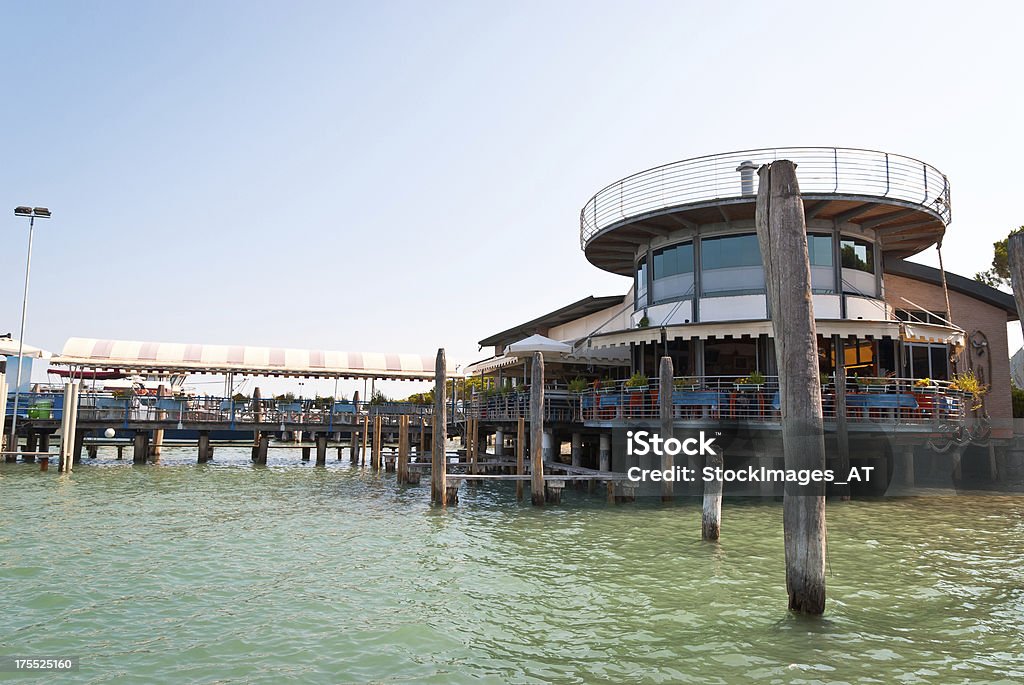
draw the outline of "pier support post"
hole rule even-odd
[[[526,441],[525,418],[520,416],[517,420],[516,451],[516,475],[521,476],[525,475],[525,453]],[[519,502],[524,498],[524,481],[521,479],[516,479],[516,497]]]
[[[368,450],[368,444],[370,431],[369,428],[369,415],[363,415],[362,436],[362,446],[360,452],[360,465],[365,466],[366,454]]]
[[[505,433],[503,429],[497,429],[495,435],[495,457],[500,460],[504,455]]]
[[[38,446],[37,450],[40,452],[49,452],[50,444],[50,436],[49,432],[45,431],[39,434]]]
[[[311,455],[311,447],[307,445],[301,447],[301,461],[310,461]]]
[[[457,478],[448,478],[445,483],[446,499],[446,506],[453,506],[459,504],[458,493],[462,480],[463,479],[455,477]]]
[[[326,433],[316,433],[316,459],[315,466],[322,467],[326,466],[327,446],[328,437]]]
[[[207,463],[210,459],[210,435],[209,431],[200,431],[198,436],[197,455],[197,463]]]
[[[374,417],[373,430],[372,450],[371,455],[371,466],[374,471],[381,471],[382,433],[382,416],[379,414]]]
[[[820,384],[805,216],[794,162],[779,160],[759,168],[760,181],[756,203],[755,220],[763,264],[770,314],[773,326],[779,379],[785,468],[792,471],[825,469],[825,457]],[[810,482],[807,486],[786,482],[784,499],[784,516],[786,579],[790,611],[820,616],[825,609],[825,483]]]
[[[147,431],[140,430],[135,433],[133,440],[133,462],[136,464],[147,464],[149,457],[149,436]]]
[[[81,444],[77,428],[78,395],[80,388],[79,384],[71,382],[65,385],[64,399],[61,423],[61,439],[59,463],[59,472],[71,472],[73,464],[80,461],[79,452]],[[84,433],[80,439],[84,442]]]
[[[660,437],[664,440],[668,440],[674,437],[673,407],[672,400],[674,368],[671,357],[663,356],[660,361],[659,374],[659,399]],[[674,492],[674,482],[669,479],[664,479],[661,484],[661,502],[669,502],[673,500]],[[667,450],[662,450],[660,469],[665,473],[674,472],[674,456]]]
[[[849,450],[849,441],[847,417],[846,384],[845,353],[845,338],[837,334],[832,336],[833,348],[835,356],[835,393],[836,433],[838,464],[837,473],[846,474],[850,473]],[[846,484],[837,486],[840,500],[845,501],[850,500],[850,485]]]
[[[404,484],[408,481],[409,463],[409,415],[402,414],[399,418],[398,453],[396,469],[397,467],[397,472],[396,476],[398,484]]]
[[[467,448],[469,455],[469,473],[475,475],[478,471],[478,455],[480,443],[479,438],[479,418],[470,419],[469,439],[467,442]]]
[[[164,434],[164,428],[158,428],[153,430],[153,437],[149,447],[149,455],[153,463],[158,462],[162,449]],[[162,384],[157,387],[157,410],[155,414],[157,421],[164,421],[166,418],[166,411],[160,408],[160,402],[166,395],[166,387]],[[91,452],[89,457],[94,458],[94,456]]]
[[[565,481],[559,480],[547,480],[545,484],[545,498],[547,503],[554,504],[560,504],[561,502],[562,492],[565,486]]]
[[[261,434],[256,450],[256,455],[254,460],[255,464],[264,466],[267,465],[269,442],[269,435],[265,434]]]
[[[557,460],[556,458],[560,453],[560,449],[556,448],[554,432],[552,428],[545,428],[542,439],[543,443],[543,460],[546,462],[552,462]]]
[[[124,445],[118,445],[116,449],[117,449],[117,453],[116,460],[123,460],[123,455]]]
[[[22,454],[22,462],[29,463],[35,462],[35,453],[38,449],[38,434],[35,429],[29,428],[27,432],[25,445]]]
[[[574,432],[571,437],[571,465],[575,467],[582,467],[582,454],[583,450],[582,445],[582,433]]]
[[[445,351],[442,347],[437,353],[435,365],[434,410],[432,421],[433,426],[432,447],[431,492],[432,502],[441,506],[446,506],[448,494],[447,487],[447,460],[446,449],[447,413],[446,380],[446,360]]]
[[[425,455],[426,451],[425,444],[426,446],[426,418],[421,415],[419,421],[419,442],[417,450],[417,462]]]
[[[603,472],[609,472],[611,469],[611,436],[605,432],[599,435],[599,470]]]
[[[71,460],[71,464],[80,464],[84,447],[84,441],[86,433],[85,429],[81,429],[77,427],[77,415],[72,419],[73,432],[74,436],[72,449]],[[76,400],[78,391],[76,389]]]
[[[544,448],[546,436],[544,422],[544,366],[543,355],[539,352],[535,352],[532,359],[532,366],[530,396],[530,413],[531,433],[530,444],[531,466],[531,495],[532,503],[536,506],[543,506],[545,501],[544,480]]]
[[[357,424],[350,433],[350,463],[354,464],[358,463],[358,458],[360,439],[358,427],[358,416],[357,418]]]
[[[717,541],[720,535],[723,488],[723,483],[721,479],[715,479],[704,482],[704,491],[702,521],[702,540]],[[723,453],[717,448],[706,459],[706,466],[713,468],[723,468],[724,464]]]

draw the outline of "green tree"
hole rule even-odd
[[[993,287],[1010,286],[1010,273],[1008,259],[1008,236],[1024,232],[1024,225],[1018,228],[1014,230],[1005,238],[992,244],[994,250],[991,268],[985,271],[976,273],[975,280]]]

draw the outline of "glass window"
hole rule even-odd
[[[840,244],[841,248],[842,266],[845,269],[854,269],[868,273],[875,274],[874,259],[874,250],[872,244],[864,241],[852,239],[842,239]]]
[[[693,296],[694,282],[693,273],[694,269],[693,248],[692,243],[685,243],[661,249],[653,253],[653,303]]]
[[[641,308],[647,306],[647,263],[645,257],[638,263],[636,271],[636,283],[635,287],[636,301],[636,308]]]
[[[833,265],[832,237],[827,235],[808,235],[808,250],[810,265],[812,285],[812,292],[816,294],[830,294],[835,292],[835,275]]]
[[[764,274],[757,236],[752,234],[705,239],[701,240],[702,292],[706,295],[726,295],[755,294],[764,292]]]

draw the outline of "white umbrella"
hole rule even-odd
[[[15,339],[6,337],[0,338],[0,356],[18,356],[19,349],[19,341]],[[26,357],[48,359],[53,355],[51,353],[40,348],[24,344],[22,354]]]
[[[570,353],[572,349],[571,345],[548,338],[539,334],[535,334],[517,342],[510,344],[506,349],[506,354],[518,357],[530,357],[534,352],[539,352],[546,357],[550,355],[562,355]]]

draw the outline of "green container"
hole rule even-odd
[[[28,418],[33,419],[47,419],[51,418],[51,411],[53,404],[52,400],[37,400],[28,410]]]

